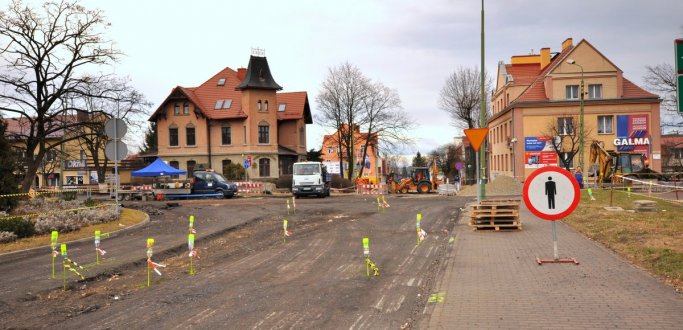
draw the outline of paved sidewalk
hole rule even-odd
[[[522,202],[521,218],[525,229],[511,232],[473,231],[467,224],[467,212],[455,227],[456,238],[445,272],[437,283],[436,292],[445,292],[444,303],[429,303],[426,312],[430,317],[423,320],[419,328],[438,329],[601,329],[608,328],[631,329],[683,329],[683,296],[644,271],[631,265],[621,257],[574,231],[562,222],[557,223],[559,257],[575,257],[581,264],[537,264],[535,257],[552,258],[553,250],[550,221],[541,220],[529,213]]]

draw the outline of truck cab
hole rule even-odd
[[[192,175],[191,186],[191,194],[211,194],[220,193],[226,198],[230,198],[237,194],[238,189],[235,183],[226,180],[222,175],[211,170],[200,170],[198,171],[194,171]]]
[[[330,195],[330,185],[331,177],[327,171],[325,166],[320,162],[299,162],[293,164],[292,193],[296,198],[303,196],[311,196],[326,197]]]

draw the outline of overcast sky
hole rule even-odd
[[[313,114],[318,111],[315,99],[321,83],[329,69],[345,61],[357,66],[366,76],[397,90],[401,96],[403,107],[419,125],[411,135],[417,138],[417,146],[412,150],[427,153],[436,147],[450,142],[462,133],[450,125],[448,114],[438,108],[439,93],[447,76],[459,66],[474,67],[480,64],[480,26],[481,2],[474,0],[361,0],[327,1],[314,0],[230,1],[121,0],[109,1],[84,0],[85,7],[103,9],[112,26],[105,32],[126,55],[115,67],[116,74],[130,77],[134,86],[145,94],[154,105],[152,111],[164,100],[172,88],[178,85],[189,87],[197,86],[225,67],[235,68],[247,66],[252,47],[264,48],[274,79],[287,91],[307,91]],[[550,47],[552,52],[559,51],[561,42],[570,36],[576,43],[585,38],[622,70],[627,78],[642,86],[645,65],[673,63],[673,39],[683,37],[683,1],[591,0],[558,1],[538,0],[499,0],[486,2],[486,69],[495,76],[498,61],[510,62],[510,56],[537,53],[541,47]],[[308,126],[308,148],[320,148],[323,134],[328,132],[314,123]]]

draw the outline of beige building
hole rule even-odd
[[[250,163],[247,172],[250,179],[273,179],[285,174],[292,174],[292,163],[306,159],[306,124],[312,124],[310,108],[306,92],[277,93],[282,89],[274,80],[265,57],[252,55],[247,69],[240,68],[236,71],[230,68],[225,68],[197,87],[175,87],[148,120],[157,122],[158,136],[158,156],[174,167],[185,170],[190,174],[197,168],[210,168],[222,173],[224,167],[232,163],[241,164]]]
[[[496,86],[492,99],[492,117],[489,121],[489,176],[506,175],[522,180],[539,167],[559,164],[559,157],[568,157],[569,146],[565,141],[559,156],[549,145],[559,135],[572,135],[580,126],[580,95],[582,80],[584,88],[584,172],[590,171],[589,149],[592,140],[603,141],[607,150],[638,152],[644,154],[652,169],[661,172],[660,125],[660,100],[658,96],[646,91],[625,78],[621,70],[587,41],[582,39],[576,46],[569,37],[562,44],[560,52],[551,52],[550,48],[542,48],[539,54],[512,56],[510,63],[499,62]],[[578,154],[573,159],[567,158],[573,169],[579,165]]]
[[[353,137],[354,143],[354,177],[357,177],[360,172],[361,167],[364,167],[361,179],[374,184],[381,182],[381,178],[384,174],[382,170],[382,162],[378,152],[378,143],[377,134],[361,133],[359,127],[354,125]],[[321,158],[326,165],[330,173],[335,174],[342,174],[347,178],[348,168],[348,159],[346,159],[347,151],[344,146],[340,151],[338,141],[339,131],[329,135],[324,135],[321,152]],[[341,129],[343,135],[349,136],[349,125],[345,123]],[[343,158],[343,170],[340,166],[340,158]],[[365,151],[365,158],[362,157]]]

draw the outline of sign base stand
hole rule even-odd
[[[573,263],[579,266],[579,262],[574,258],[564,258],[546,259],[542,259],[537,257],[536,260],[539,265],[541,265],[544,263]]]

